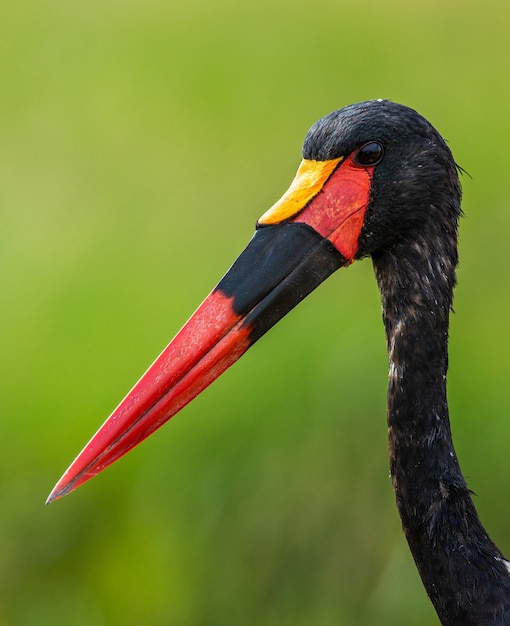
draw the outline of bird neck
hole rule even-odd
[[[422,240],[402,244],[392,251],[380,254],[373,259],[375,271],[381,292],[389,358],[388,421],[390,468],[397,504],[405,534],[423,582],[443,625],[505,624],[510,622],[497,621],[496,616],[510,609],[510,579],[508,564],[488,536],[480,522],[458,462],[451,435],[446,392],[446,377],[448,366],[448,331],[453,289],[455,284],[456,242],[450,242],[448,250],[435,238],[424,236]]]

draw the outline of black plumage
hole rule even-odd
[[[415,111],[395,103],[374,101],[351,106],[331,114],[311,128],[303,151],[311,158],[325,158],[349,152],[367,141],[378,140],[384,148],[384,157],[375,170],[370,203],[361,235],[357,257],[371,256],[381,294],[390,368],[387,411],[391,475],[404,531],[424,585],[444,626],[495,625],[510,624],[510,566],[488,535],[480,522],[458,462],[451,436],[446,390],[446,377],[448,366],[448,330],[457,261],[457,238],[461,193],[457,167],[448,146],[436,130]]]

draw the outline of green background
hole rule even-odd
[[[438,622],[422,587],[401,532],[388,473],[385,410],[387,363],[378,294],[369,260],[335,274],[207,391],[140,448],[68,498],[44,508],[44,499],[73,457],[217,281],[251,237],[255,220],[285,191],[297,168],[304,133],[317,118],[345,104],[371,98],[389,98],[416,108],[437,126],[470,176],[463,175],[465,218],[461,225],[461,262],[451,334],[449,397],[457,451],[483,520],[500,548],[510,555],[508,327],[510,267],[507,236],[510,229],[509,3],[505,1],[348,1],[110,0],[71,1],[5,2],[0,10],[0,239],[1,279],[0,626],[130,626],[434,625]]]

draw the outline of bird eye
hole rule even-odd
[[[354,159],[357,164],[364,166],[373,166],[378,164],[382,159],[384,154],[384,150],[382,145],[377,142],[368,142],[360,148],[357,154]]]

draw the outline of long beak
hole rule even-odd
[[[326,172],[316,171],[316,178],[321,178],[314,196],[300,197],[289,220],[288,201],[297,199],[292,186],[282,200],[263,216],[251,241],[222,279],[172,341],[92,438],[61,478],[47,499],[49,503],[71,492],[125,454],[167,421],[203,390],[240,357],[248,348],[334,271],[351,262],[336,244],[334,237],[328,237],[304,221],[301,205],[312,206],[314,197],[324,188],[335,167]],[[340,223],[351,222],[361,208],[351,206]],[[368,190],[362,201],[368,204]]]

